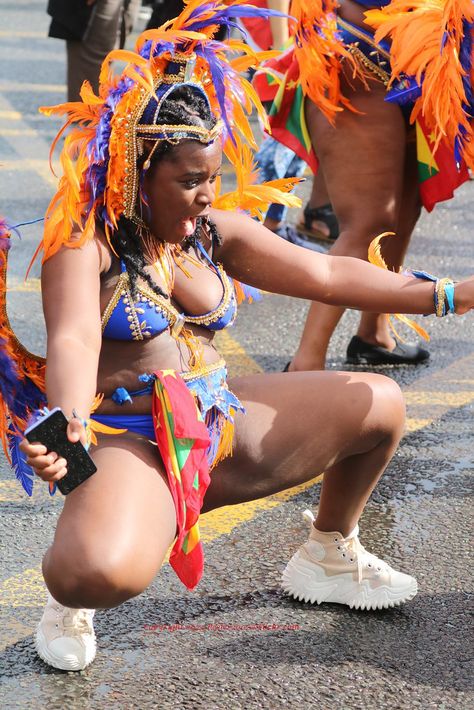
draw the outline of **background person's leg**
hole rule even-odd
[[[406,128],[400,108],[384,101],[385,88],[381,83],[371,82],[371,90],[345,88],[350,100],[361,113],[356,114],[346,110],[339,114],[333,127],[311,102],[307,103],[306,113],[309,130],[323,170],[329,195],[340,226],[340,234],[330,253],[366,259],[369,244],[375,236],[384,231],[396,231],[402,203],[405,164]],[[344,309],[321,304],[311,304],[300,344],[289,369],[297,370],[324,369],[328,343]],[[376,335],[381,345],[390,348],[394,344],[384,317]],[[388,267],[399,268],[398,260],[391,254],[387,254]]]
[[[135,21],[140,5],[139,0],[96,0],[88,27],[82,41],[67,41],[67,69],[68,101],[80,101],[79,92],[84,80],[88,80],[97,94],[98,88],[98,80],[102,63],[106,55],[115,48],[122,46]]]
[[[407,143],[402,197],[396,232],[396,237],[387,237],[384,241],[384,255],[388,263],[403,265],[411,237],[421,212],[421,202],[419,193],[418,168],[415,130],[411,129]],[[362,313],[357,334],[363,341],[373,344],[381,344],[385,343],[386,314]]]

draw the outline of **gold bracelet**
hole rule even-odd
[[[442,278],[437,281],[435,286],[436,296],[435,302],[436,310],[436,317],[443,317],[444,313],[445,305],[445,286],[452,281],[448,278]]]

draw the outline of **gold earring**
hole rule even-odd
[[[151,159],[158,145],[159,141],[156,141],[148,156],[143,165],[143,169],[146,171],[150,168],[151,163]]]

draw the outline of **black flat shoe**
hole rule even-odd
[[[430,353],[419,345],[413,345],[402,343],[395,338],[396,345],[394,350],[389,350],[383,347],[367,343],[357,336],[353,336],[348,346],[346,361],[349,364],[356,364],[382,365],[389,364],[393,365],[402,364],[418,364],[429,359]]]

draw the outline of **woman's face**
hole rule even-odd
[[[158,239],[171,243],[178,243],[195,232],[197,217],[206,215],[214,198],[216,177],[220,174],[222,159],[222,149],[218,139],[208,146],[197,141],[187,140],[177,146],[146,173],[144,181],[144,188],[148,203],[148,214],[146,219],[153,235]]]

